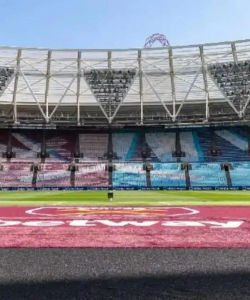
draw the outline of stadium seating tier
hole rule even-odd
[[[173,129],[167,130],[150,128],[146,129],[115,130],[111,132],[93,132],[47,131],[49,132],[22,130],[1,130],[0,135],[1,167],[1,174],[0,187],[86,187],[106,187],[111,186],[115,187],[150,188],[159,188],[212,187],[216,188],[229,186],[236,187],[245,187],[250,186],[248,179],[250,175],[249,134],[246,126],[234,126],[236,127],[199,128]],[[152,170],[146,171],[146,163],[151,163]],[[113,173],[109,169],[108,164],[114,164]],[[223,163],[229,165],[229,170],[224,170]],[[42,148],[45,152],[45,157],[41,157]],[[185,171],[185,165],[190,166]]]

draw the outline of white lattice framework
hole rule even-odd
[[[192,118],[199,114],[199,120],[209,122],[212,116],[210,108],[214,104],[230,112],[229,119],[233,118],[240,120],[247,119],[247,113],[249,101],[239,110],[229,98],[222,92],[208,72],[208,65],[226,62],[236,62],[250,59],[250,40],[238,41],[199,45],[181,46],[171,46],[167,48],[136,49],[94,50],[34,49],[28,48],[0,47],[0,67],[14,68],[14,76],[0,96],[0,117],[4,120],[11,121],[15,124],[21,123],[26,114],[32,122],[32,116],[38,120],[47,124],[56,123],[60,115],[66,124],[67,122],[66,114],[70,114],[70,122],[80,125],[88,124],[87,119],[100,120],[98,124],[122,124],[125,119],[132,124],[157,124],[157,120],[161,120],[161,124],[173,124],[180,122],[182,114],[188,115]],[[136,70],[136,75],[128,92],[113,114],[108,116],[104,111],[91,91],[84,75],[90,69],[131,69]]]

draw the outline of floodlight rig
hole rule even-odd
[[[170,45],[170,44],[167,38],[164,34],[162,34],[156,33],[152,35],[147,38],[145,42],[144,48],[152,48],[152,47],[155,42],[159,42],[162,46],[163,47],[169,47]]]

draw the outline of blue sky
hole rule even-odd
[[[0,0],[1,21],[0,32],[0,45],[64,48],[123,48],[142,47],[147,36],[153,33],[159,32],[167,35],[171,45],[179,45],[250,38],[250,0],[123,0],[15,0]]]

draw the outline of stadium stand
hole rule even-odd
[[[1,173],[3,177],[0,182],[0,188],[11,187],[30,187],[43,188],[54,187],[67,188],[71,187],[86,188],[90,187],[141,188],[197,188],[244,187],[250,186],[248,179],[250,164],[249,146],[247,128],[243,126],[236,127],[218,127],[212,130],[208,128],[179,129],[181,156],[176,155],[177,151],[177,135],[175,130],[135,129],[91,133],[63,131],[47,131],[42,137],[42,132],[36,133],[26,130],[20,131],[1,130],[0,142],[2,169]],[[46,158],[41,158],[41,152],[45,143]],[[152,167],[144,168],[145,162],[150,163]],[[211,151],[214,147],[217,151],[215,156]],[[109,169],[108,164],[113,164],[112,170]],[[76,152],[79,153],[78,159],[74,157]],[[113,156],[107,156],[109,151]],[[225,169],[223,165],[230,166]],[[10,158],[7,153],[11,153]]]
[[[113,113],[128,91],[131,85],[133,80],[136,73],[135,69],[122,69],[118,70],[106,69],[94,69],[96,70],[86,71],[84,75],[92,91],[108,115],[111,111]],[[109,104],[112,103],[112,105]]]
[[[6,67],[0,67],[0,96],[3,93],[11,79],[14,73],[14,69]]]
[[[180,137],[181,149],[185,154],[185,157],[182,158],[182,161],[189,162],[201,162],[204,160],[203,156],[203,152],[202,152],[197,134],[197,132],[195,131],[184,131],[180,133]]]
[[[38,172],[36,182],[36,187],[48,187],[52,186],[53,187],[69,187],[70,185],[70,171],[68,170],[68,166],[67,164],[57,163],[48,163],[41,165],[41,171]]]
[[[143,145],[142,136],[139,131],[135,130],[133,131],[126,131],[114,132],[112,135],[112,141],[114,156],[114,160],[117,161],[127,162],[132,161],[136,162],[141,161],[142,161],[142,151]]]
[[[233,130],[227,129],[223,129],[221,130],[217,130],[215,131],[216,137],[216,142],[221,153],[219,157],[220,161],[249,161],[250,157],[248,154],[248,144],[247,140],[243,136],[238,134],[238,132],[233,132]]]
[[[130,160],[133,156],[135,150],[136,144],[136,134],[133,132],[116,132],[112,134],[113,151],[115,155],[114,159],[116,160],[123,161],[125,162]]]
[[[61,135],[57,133],[55,134],[50,134],[46,139],[46,151],[48,155],[47,161],[55,161],[68,162],[72,160],[72,155],[75,151],[75,144],[74,135],[65,132]]]
[[[8,143],[8,137],[9,135],[7,130],[1,130],[0,133],[0,154],[1,152],[0,157],[1,161],[5,161],[6,160],[6,156],[4,155],[7,151]]]
[[[137,188],[146,187],[146,174],[144,170],[143,169],[143,164],[141,163],[135,163],[127,164],[125,163],[115,164],[115,170],[113,173],[113,186],[116,187],[135,187]]]
[[[175,136],[176,136],[174,132],[161,132],[156,131],[154,132],[150,132],[146,133],[145,138],[146,136],[146,141],[148,145],[152,150],[156,157],[160,162],[176,162],[176,158],[172,156],[172,154],[175,150]]]
[[[246,186],[250,186],[250,162],[237,162],[233,163],[232,164],[232,170],[230,170],[230,173],[232,182],[232,186],[242,186],[242,187]]]
[[[3,163],[1,166],[2,170],[0,172],[1,177],[0,178],[0,183],[1,187],[31,187],[32,185],[33,174],[31,171],[31,166],[30,164],[20,163]]]
[[[222,186],[226,187],[227,186],[227,182],[225,174],[225,171],[221,169],[221,167],[220,163],[192,163],[192,168],[189,172],[191,187],[199,186],[208,187],[215,187]]]
[[[109,180],[108,173],[105,168],[105,164],[104,163],[100,163],[98,164],[84,164],[78,165],[78,170],[76,171],[75,178],[75,186],[78,187],[107,187],[109,183]]]
[[[104,160],[106,154],[108,150],[108,134],[94,133],[83,133],[79,134],[80,147],[80,151],[83,155],[82,161],[93,161]]]
[[[151,172],[151,186],[154,187],[185,187],[186,185],[186,181],[185,174],[183,170],[181,170],[181,164],[173,163],[165,164],[167,163],[154,163],[153,165],[153,169]]]
[[[11,136],[11,142],[12,152],[16,155],[12,158],[12,162],[17,161],[17,162],[21,161],[26,162],[38,162],[39,160],[38,156],[40,152],[41,146],[41,136],[39,139],[39,136],[31,133],[13,132]]]
[[[0,181],[0,188],[8,187],[12,188],[21,187],[44,188],[56,187],[65,188],[178,188],[241,188],[249,186],[248,180],[250,165],[250,40],[207,44],[151,49],[87,50],[43,49],[34,49],[10,47],[0,47],[0,166],[2,177]]]
[[[243,60],[239,62],[228,62],[213,64],[209,66],[210,73],[214,79],[217,84],[223,92],[236,106],[236,107],[240,107],[243,102],[243,106],[247,102],[248,96],[250,93],[248,86],[250,77],[250,60]]]

